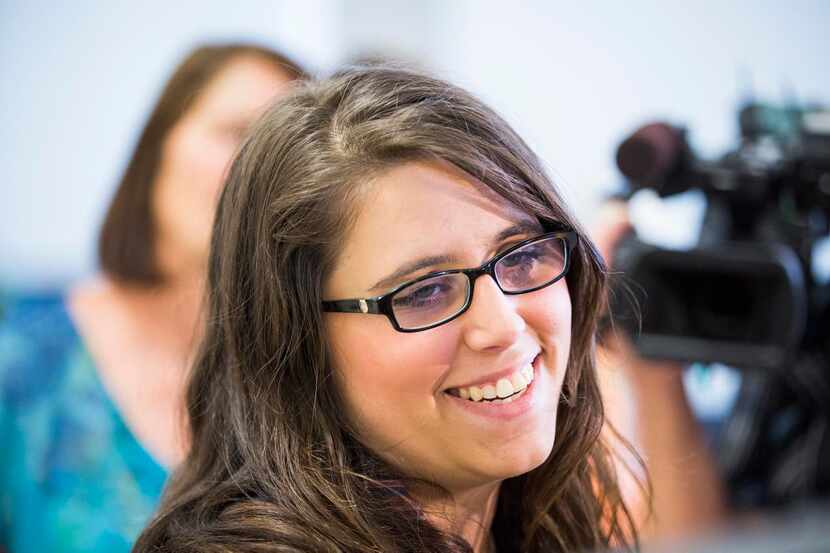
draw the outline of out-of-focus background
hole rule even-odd
[[[736,108],[750,96],[769,102],[830,102],[830,3],[822,0],[670,3],[650,1],[572,3],[544,1],[506,2],[470,0],[334,0],[206,2],[63,2],[0,0],[0,287],[43,288],[61,286],[94,270],[95,239],[103,212],[161,83],[184,53],[195,44],[209,39],[250,39],[277,46],[323,76],[348,61],[370,57],[401,59],[467,87],[501,112],[541,155],[578,214],[589,224],[601,199],[621,182],[612,158],[621,138],[645,121],[660,118],[689,126],[691,143],[702,153],[715,155],[734,145],[737,131]],[[641,200],[647,213],[637,223],[653,235],[688,234],[699,219],[699,203],[692,197],[669,203],[673,214],[666,225],[654,200]]]

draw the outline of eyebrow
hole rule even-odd
[[[425,268],[444,264],[457,263],[458,259],[456,256],[446,254],[442,255],[423,257],[403,265],[389,275],[383,278],[373,285],[368,291],[374,292],[390,288],[394,284],[398,283],[405,277]],[[494,247],[505,240],[514,236],[524,234],[537,233],[542,231],[542,225],[534,220],[527,219],[521,221],[502,230],[493,238],[492,243]]]

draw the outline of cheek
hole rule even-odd
[[[570,297],[566,281],[562,280],[533,294],[540,294],[535,297],[529,297],[529,301],[522,311],[522,315],[529,328],[538,338],[543,347],[555,347],[560,358],[566,359],[570,348],[571,336],[572,312]]]
[[[412,334],[399,333],[382,317],[372,320],[348,320],[349,315],[330,317],[327,327],[338,383],[346,401],[350,419],[370,447],[380,451],[418,430],[419,425],[427,423],[434,407],[435,388],[449,369],[453,349],[450,341],[432,335],[428,332]]]
[[[211,138],[209,134],[195,125],[183,123],[171,131],[163,146],[161,165],[154,194],[154,210],[165,235],[176,236],[178,241],[188,244],[189,249],[201,251],[206,249],[216,205],[227,167],[235,148],[233,141],[221,139],[218,135]]]
[[[218,194],[227,168],[236,148],[236,141],[225,135],[194,125],[187,125],[176,129],[170,136],[165,146],[164,156],[172,172],[181,185],[186,186],[194,195],[198,194],[202,198],[212,198]]]

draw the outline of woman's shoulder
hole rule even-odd
[[[0,311],[0,400],[7,405],[34,400],[51,390],[60,382],[75,355],[82,349],[80,339],[67,310],[64,295],[59,292],[46,292],[34,294],[7,294]]]

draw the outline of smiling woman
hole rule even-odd
[[[605,292],[604,269],[598,255],[544,173],[538,159],[502,119],[463,90],[438,80],[396,68],[354,68],[323,82],[309,83],[273,107],[251,132],[232,167],[218,209],[210,253],[208,325],[187,392],[192,448],[165,493],[162,507],[137,544],[136,551],[513,551],[546,552],[636,544],[636,533],[618,489],[608,450],[600,436],[604,418],[594,367],[594,335]]]

